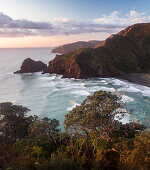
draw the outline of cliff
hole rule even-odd
[[[136,24],[131,26],[127,28],[115,35],[111,35],[109,38],[102,42],[93,49],[85,48],[87,49],[78,49],[68,54],[62,55],[57,55],[53,60],[49,62],[49,66],[45,69],[43,73],[52,73],[61,74],[65,77],[83,78],[96,77],[110,77],[108,76],[114,77],[124,75],[127,73],[150,73],[150,23],[145,23],[141,24]]]
[[[73,50],[76,50],[80,48],[93,48],[102,41],[98,41],[94,40],[92,41],[87,42],[83,41],[79,41],[74,43],[62,45],[57,47],[51,50],[53,51],[50,52],[54,53],[65,54],[75,51]]]

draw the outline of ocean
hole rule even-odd
[[[121,94],[123,99],[121,99],[124,104],[124,106],[128,111],[132,110],[132,114],[127,114],[123,121],[127,121],[130,119],[137,121],[138,120],[144,124],[149,124],[150,120],[150,88],[140,85],[129,83],[128,81],[111,78],[94,78],[85,80],[61,78],[61,75],[54,75],[37,73],[29,74],[13,74],[13,72],[19,70],[20,67],[24,59],[29,57],[35,60],[40,60],[48,64],[48,62],[54,58],[56,55],[51,53],[51,48],[20,48],[16,49],[0,49],[0,102],[13,102],[11,103],[25,106],[31,110],[29,114],[33,115],[37,115],[41,118],[46,116],[50,118],[54,118],[59,120],[62,128],[63,127],[64,115],[68,113],[71,109],[82,102],[87,96],[92,94],[98,90],[103,90]]]

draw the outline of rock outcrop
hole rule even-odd
[[[127,28],[115,35],[111,35],[109,38],[102,42],[93,49],[89,48],[76,50],[68,54],[62,55],[57,55],[53,60],[49,62],[49,66],[45,69],[43,73],[52,73],[61,74],[65,77],[83,78],[96,77],[114,77],[124,75],[128,73],[150,73],[150,23],[144,23],[142,24],[136,24],[131,26]]]
[[[92,40],[94,41],[89,41],[87,42],[83,41],[79,41],[74,43],[62,45],[57,47],[51,50],[53,51],[50,52],[54,53],[65,54],[67,54],[74,51],[75,50],[79,49],[80,48],[93,48],[102,41]]]
[[[47,68],[47,65],[44,63],[40,61],[35,61],[30,58],[28,58],[24,60],[21,66],[21,69],[18,71],[14,72],[14,74],[21,73],[29,73],[38,72],[42,71]]]

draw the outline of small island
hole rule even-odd
[[[14,74],[23,73],[28,73],[41,72],[48,67],[47,66],[45,63],[44,63],[40,61],[35,61],[30,58],[28,58],[24,60],[19,71],[14,72]]]

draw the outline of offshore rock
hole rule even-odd
[[[14,72],[14,74],[21,73],[31,73],[38,72],[42,71],[47,68],[47,65],[44,63],[40,61],[35,61],[30,58],[28,58],[24,60],[21,66],[21,69],[18,71]]]

